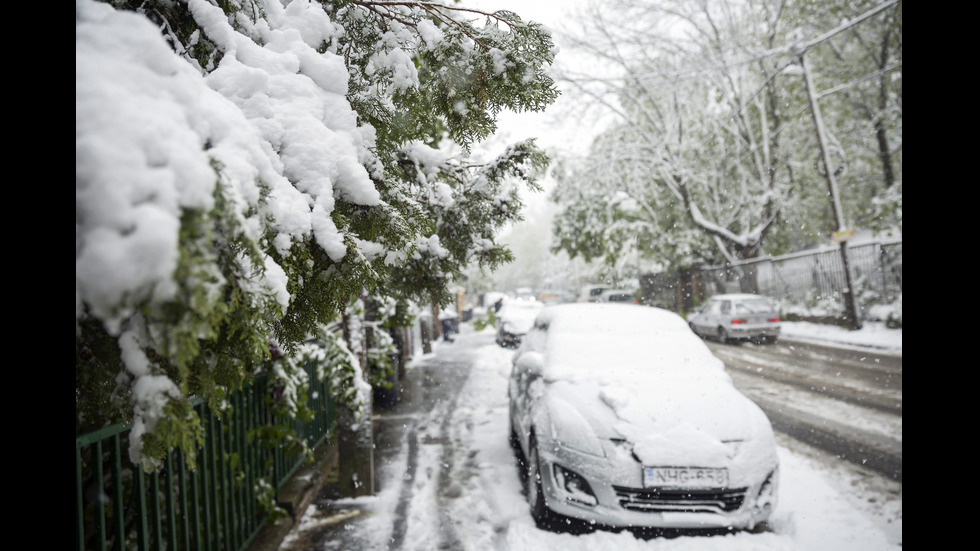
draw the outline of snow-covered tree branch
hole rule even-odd
[[[848,169],[858,169],[856,185],[848,186],[850,216],[869,221],[868,205],[877,204],[879,214],[895,203],[883,195],[876,201],[873,181],[896,182],[894,143],[900,140],[900,74],[882,75],[881,70],[900,56],[901,12],[887,6],[835,4],[829,15],[815,16],[825,8],[774,0],[689,2],[664,0],[656,2],[623,2],[613,12],[593,3],[571,39],[577,51],[591,56],[606,71],[598,74],[565,73],[563,79],[584,104],[613,113],[618,121],[594,144],[589,159],[560,182],[560,186],[581,190],[555,192],[561,210],[556,220],[560,250],[615,262],[618,246],[607,248],[595,236],[615,227],[614,217],[598,215],[623,204],[619,197],[625,193],[638,208],[629,212],[628,218],[656,228],[640,250],[652,261],[682,268],[692,262],[734,261],[824,241],[833,228],[819,170],[813,170],[816,148],[800,78],[790,75],[801,45],[819,50],[826,67],[846,66],[848,75],[864,70],[877,75],[878,90],[869,85],[849,87],[852,100],[835,93],[820,98],[837,116],[840,148],[849,150]],[[900,225],[900,205],[881,221]],[[885,125],[877,114],[884,109],[899,110]],[[606,206],[580,205],[583,193]],[[686,246],[678,248],[677,237],[700,235]],[[803,28],[797,21],[820,22],[818,27]],[[602,224],[594,231],[582,231],[592,224]],[[846,25],[851,18],[863,24]],[[868,163],[879,159],[877,170]]]
[[[287,356],[311,353],[301,345],[340,317],[367,290],[381,289],[396,300],[447,300],[447,285],[474,258],[489,267],[508,259],[508,252],[496,243],[495,229],[522,216],[518,186],[536,187],[537,174],[549,161],[531,142],[519,143],[489,164],[467,160],[467,147],[491,134],[499,110],[541,110],[558,96],[545,68],[555,59],[550,33],[510,12],[482,13],[431,2],[271,0],[76,0],[76,430],[121,420],[138,423],[133,456],[149,466],[170,447],[182,446],[191,458],[199,427],[187,399],[201,395],[219,412],[225,394],[263,372],[286,378],[294,371],[272,361],[273,349]]]

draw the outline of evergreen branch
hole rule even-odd
[[[446,25],[455,26],[485,50],[491,50],[490,46],[486,44],[467,26],[446,14],[447,11],[474,13],[505,24],[512,29],[518,26],[513,20],[506,16],[513,16],[516,20],[516,14],[506,10],[499,10],[492,12],[471,8],[451,6],[435,2],[392,0],[367,0],[363,1],[354,1],[353,4],[364,7],[384,17],[375,7],[385,7],[391,18],[417,30],[416,26],[395,16],[391,8],[400,6],[404,7],[421,9]]]

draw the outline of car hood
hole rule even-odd
[[[771,437],[771,425],[762,410],[733,386],[726,375],[706,372],[702,374],[661,375],[653,385],[649,377],[643,384],[614,383],[591,380],[557,380],[549,383],[546,398],[556,439],[583,441],[582,433],[591,433],[595,438],[620,442],[631,447],[633,453],[646,465],[681,465],[722,466],[732,458],[734,443],[750,440],[759,434]]]

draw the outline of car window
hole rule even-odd
[[[772,305],[769,301],[763,299],[749,299],[738,304],[738,313],[762,313],[775,311]]]
[[[726,300],[721,302],[721,306],[720,311],[721,313],[726,315],[732,313],[731,302]]]

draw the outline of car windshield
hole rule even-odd
[[[751,299],[735,303],[736,307],[736,313],[741,314],[760,313],[773,312],[774,308],[768,300],[764,299]]]

